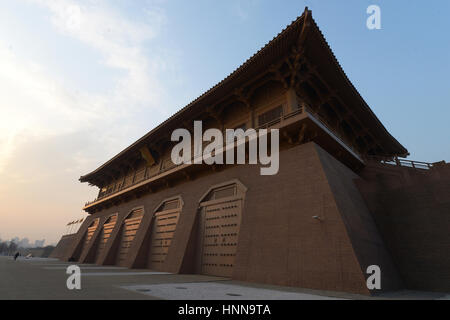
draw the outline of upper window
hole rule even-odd
[[[282,105],[277,106],[277,107],[263,113],[258,116],[258,126],[262,126],[267,124],[280,118],[282,114],[283,109]]]
[[[115,223],[117,220],[117,214],[115,214],[109,217],[108,218],[104,223],[104,224]]]
[[[97,218],[91,222],[88,228],[96,228],[98,226],[99,222],[99,218]]]
[[[230,197],[236,195],[237,190],[236,188],[236,184],[231,184],[233,185],[229,185],[211,190],[207,196],[204,200],[205,201],[215,200],[223,198]]]
[[[199,203],[206,203],[210,201],[225,199],[222,201],[228,201],[228,199],[235,199],[235,197],[244,197],[247,189],[239,180],[233,178],[233,180],[226,182],[213,186],[207,191],[203,195],[200,199]]]
[[[142,208],[137,208],[139,209],[135,209],[125,218],[127,219],[131,219],[135,218],[142,217],[144,213],[144,209]]]
[[[156,212],[161,212],[163,211],[177,209],[181,207],[181,203],[180,198],[177,198],[177,199],[165,201],[157,210]]]

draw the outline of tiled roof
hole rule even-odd
[[[267,61],[272,60],[282,55],[282,53],[289,49],[289,44],[298,37],[302,25],[304,14],[296,19],[263,47],[225,78],[214,86],[167,119],[138,140],[115,156],[95,170],[90,173],[80,177],[81,182],[88,181],[89,177],[98,172],[123,156],[131,150],[139,147],[143,142],[148,140],[159,131],[197,105],[207,98],[213,95],[216,97],[222,92],[230,90],[236,86],[236,80],[245,81],[246,78],[251,78],[254,70],[258,70],[262,67],[267,66]]]
[[[90,173],[80,177],[81,182],[89,181],[95,175],[114,163],[126,157],[129,152],[136,151],[142,146],[161,134],[167,133],[171,125],[175,125],[181,119],[189,112],[194,112],[204,107],[231,92],[241,84],[256,76],[260,71],[274,63],[278,58],[283,56],[299,38],[306,16],[310,16],[315,30],[319,32],[321,40],[329,52],[336,67],[344,78],[353,92],[357,96],[363,112],[367,114],[371,121],[375,121],[377,127],[385,136],[390,145],[394,145],[397,155],[407,154],[407,150],[396,140],[388,132],[369,107],[348,78],[339,63],[319,28],[311,16],[311,12],[306,8],[304,13],[292,22],[270,41],[225,78],[156,127],[125,149],[95,170]]]

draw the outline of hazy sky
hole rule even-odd
[[[426,161],[450,160],[450,83],[449,79],[450,69],[450,1],[376,0],[355,0],[265,1],[261,0],[199,1],[151,1],[5,0],[0,3],[0,238],[27,237],[31,240],[46,238],[47,243],[56,242],[64,231],[66,223],[84,216],[81,210],[84,202],[95,198],[97,190],[77,181],[79,176],[93,170],[226,76],[277,34],[309,6],[315,19],[350,79],[386,127],[411,153],[410,159]],[[367,30],[366,25],[366,9],[371,4],[379,4],[382,15],[382,30]]]

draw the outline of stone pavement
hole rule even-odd
[[[0,257],[0,299],[6,300],[19,299],[62,299],[66,300],[81,299],[93,300],[98,299],[131,299],[135,300],[156,299],[199,300],[203,299],[220,300],[310,300],[337,299],[450,299],[450,294],[404,291],[384,294],[374,298],[359,295],[266,285],[239,282],[223,278],[198,275],[184,275],[123,268],[112,266],[100,266],[89,264],[80,264],[81,272],[81,290],[69,290],[66,285],[67,278],[66,267],[74,263],[62,262],[58,260],[37,258],[26,259],[21,257],[15,262],[12,257]]]

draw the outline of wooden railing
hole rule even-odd
[[[409,160],[396,157],[391,158],[387,158],[376,156],[369,156],[368,155],[367,160],[375,161],[384,164],[402,167],[406,167],[415,169],[424,170],[428,170],[432,168],[433,168],[433,163],[429,163],[425,162]]]
[[[147,175],[147,171],[141,179],[133,179],[131,184],[120,183],[118,187],[115,187],[99,193],[98,197],[95,200],[91,201],[85,203],[85,207],[100,200],[108,196],[112,195],[121,191],[129,188],[151,178],[161,174],[170,169],[176,166],[174,165],[172,166],[167,168],[161,169],[154,174],[150,175]]]
[[[319,121],[321,125],[325,127],[330,133],[344,145],[354,153],[357,157],[361,158],[361,155],[359,151],[355,148],[353,144],[348,141],[348,139],[347,139],[340,134],[324,120],[322,116],[307,106],[305,106],[306,111],[310,114],[310,116]]]
[[[307,112],[318,121],[334,135],[338,139],[354,152],[359,155],[358,151],[354,149],[352,145],[348,143],[341,137],[331,128],[327,124],[318,114],[313,112],[309,107],[305,106],[298,106],[300,107],[296,110],[286,114],[283,114],[279,117],[263,125],[256,127],[257,130],[262,129],[266,129],[271,127],[286,120],[296,116],[303,113]],[[108,196],[112,195],[121,191],[127,189],[144,181],[150,179],[178,166],[172,163],[172,164],[164,168],[161,166],[159,170],[154,173],[155,174],[147,175],[148,168],[146,168],[144,173],[140,179],[136,179],[136,172],[134,174],[131,184],[125,184],[125,180],[114,187],[107,190],[103,192],[100,192],[98,196],[95,200],[85,203],[85,207],[100,200]]]
[[[287,114],[283,114],[279,117],[263,125],[257,127],[256,129],[265,129],[282,122],[290,118],[302,113],[306,112],[319,123],[334,136],[334,138],[338,140],[354,153],[355,155],[360,156],[360,154],[358,150],[334,129],[317,113],[312,110],[311,108],[306,105],[301,106],[296,110]]]
[[[262,129],[266,129],[271,127],[272,126],[296,115],[303,113],[304,108],[303,107],[299,107],[298,109],[287,114],[282,114],[281,116],[274,119],[264,124],[257,127],[256,128],[257,130]]]

